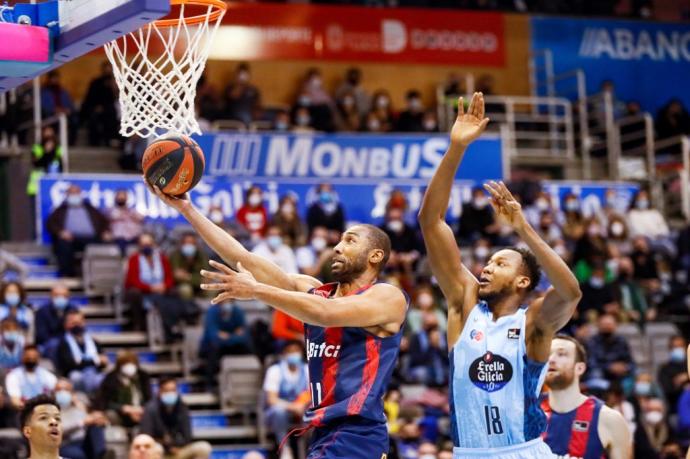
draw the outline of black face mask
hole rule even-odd
[[[613,333],[608,331],[604,332],[601,332],[599,333],[603,338],[608,340],[609,339],[613,336]]]
[[[147,246],[143,247],[141,247],[140,252],[145,256],[151,256],[153,252],[153,247]]]
[[[37,367],[39,362],[31,360],[33,361],[25,361],[23,364],[26,369],[27,370],[31,372],[34,371]]]
[[[125,207],[127,203],[127,201],[125,200],[116,200],[116,205],[119,207]]]
[[[84,333],[85,329],[83,326],[75,326],[70,329],[69,328],[70,333],[77,336],[80,336]]]

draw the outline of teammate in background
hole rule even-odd
[[[431,181],[425,195],[419,218],[432,270],[448,303],[448,342],[451,366],[450,400],[451,406],[451,433],[454,443],[454,459],[474,458],[484,455],[505,459],[554,457],[540,437],[546,426],[546,418],[539,405],[539,395],[546,371],[546,363],[550,355],[551,339],[570,319],[581,296],[577,281],[566,264],[537,234],[527,222],[519,204],[503,183],[491,182],[485,186],[498,221],[510,225],[531,251],[520,248],[503,249],[493,254],[477,280],[461,262],[461,257],[452,231],[444,220],[455,175],[468,145],[480,136],[489,121],[484,115],[484,101],[482,93],[475,93],[466,114],[460,98],[458,117],[450,133],[450,145]],[[527,302],[529,294],[537,285],[541,275],[540,264],[553,285],[543,297]]]
[[[544,441],[558,457],[564,457],[590,459],[599,459],[605,454],[610,459],[630,459],[632,452],[632,437],[625,420],[620,413],[606,406],[604,402],[592,396],[586,397],[579,391],[580,377],[585,373],[587,357],[584,347],[574,338],[564,335],[557,335],[552,342],[545,383],[549,386],[548,398],[544,399],[541,406],[546,414],[548,425]]]
[[[24,406],[20,414],[20,423],[23,435],[29,444],[29,459],[59,459],[59,449],[62,441],[63,431],[59,405],[54,399],[46,395],[40,395],[27,401]]]
[[[174,198],[163,195],[157,188],[152,190],[161,199],[183,215],[212,249],[231,265],[237,268],[237,272],[220,263],[210,262],[218,272],[201,271],[206,278],[218,282],[201,286],[206,290],[224,290],[212,302],[217,303],[230,299],[257,299],[304,322],[312,406],[305,414],[305,422],[315,429],[307,459],[322,458],[374,459],[385,458],[390,443],[383,408],[383,398],[397,359],[408,300],[399,288],[376,281],[389,258],[391,247],[388,235],[372,225],[356,225],[347,230],[334,250],[332,273],[338,282],[323,285],[315,278],[297,274],[287,274],[271,262],[248,251],[236,240],[201,214],[186,197]]]

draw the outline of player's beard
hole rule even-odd
[[[486,302],[490,307],[492,303],[498,302],[505,297],[511,294],[511,285],[506,285],[498,290],[481,293],[481,289],[478,295],[478,299]]]
[[[360,254],[352,260],[341,259],[341,267],[337,272],[332,270],[332,274],[335,280],[341,283],[348,283],[354,280],[367,270],[368,265],[367,256],[368,254],[364,252]]]
[[[573,382],[575,378],[574,369],[575,368],[571,368],[567,370],[560,370],[555,376],[551,376],[547,373],[545,381],[549,388],[553,390],[562,390],[570,386]]]

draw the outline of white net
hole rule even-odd
[[[180,4],[179,16],[173,20],[157,21],[105,45],[105,51],[113,67],[113,73],[120,90],[121,122],[120,132],[123,136],[160,137],[173,133],[188,135],[201,132],[195,116],[196,85],[203,72],[212,42],[224,13],[224,7],[219,10],[218,2],[207,3],[200,0],[172,0],[171,5]],[[190,17],[185,16],[186,4],[205,5],[207,12]]]

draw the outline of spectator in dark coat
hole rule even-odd
[[[585,382],[589,388],[607,389],[612,381],[620,381],[624,389],[629,392],[634,382],[632,377],[635,371],[635,364],[628,344],[622,336],[616,335],[617,322],[614,316],[610,314],[603,314],[598,321],[598,333],[590,338],[586,343],[588,358],[587,365],[588,369]]]
[[[406,274],[408,278],[412,278],[414,267],[420,256],[421,249],[421,245],[414,228],[404,221],[404,213],[402,209],[397,207],[391,207],[386,212],[385,223],[381,228],[389,237],[391,241],[391,252],[388,267]]]
[[[682,135],[690,134],[690,115],[680,100],[674,99],[660,109],[655,124],[656,131],[658,139],[664,139]]]
[[[181,399],[178,390],[176,382],[173,378],[164,378],[159,384],[159,396],[146,404],[140,427],[140,432],[151,436],[164,447],[166,456],[171,456],[175,458],[186,458],[193,457],[197,459],[205,459],[209,457],[212,451],[211,445],[206,442],[192,442],[191,418],[188,409]]]
[[[424,126],[423,122],[424,118],[424,108],[422,102],[420,91],[414,89],[407,92],[406,97],[407,108],[400,113],[396,123],[395,130],[401,132],[420,132],[424,131]]]
[[[112,71],[112,67],[108,61],[104,61],[101,65],[101,74],[90,82],[85,99],[82,104],[80,113],[82,121],[87,123],[89,138],[89,145],[94,146],[110,146],[110,141],[118,137],[118,119],[116,107],[118,92]]]
[[[104,376],[102,371],[108,364],[108,358],[100,352],[100,348],[88,331],[86,331],[84,315],[79,310],[71,310],[65,314],[64,324],[65,332],[58,346],[56,367],[60,374],[69,378],[76,390],[92,394],[100,385]]]
[[[211,306],[206,313],[204,324],[204,329],[200,349],[200,356],[206,359],[206,368],[207,386],[214,387],[216,375],[219,370],[219,362],[224,355],[251,354],[251,344],[243,310],[232,302],[226,302]]]
[[[486,238],[495,243],[495,237],[498,231],[498,226],[495,222],[494,216],[487,197],[484,191],[481,187],[475,187],[472,192],[472,198],[470,202],[463,204],[462,213],[458,230],[458,238],[464,243],[470,244],[480,238]]]
[[[52,361],[56,361],[56,354],[57,346],[64,333],[64,329],[63,325],[66,312],[77,309],[76,305],[70,302],[70,293],[68,288],[62,283],[55,283],[51,290],[51,301],[37,310],[35,321],[35,343],[39,348],[44,356]]]
[[[77,275],[75,259],[75,254],[83,250],[85,246],[91,243],[98,243],[110,239],[109,221],[102,213],[82,197],[82,189],[77,185],[70,185],[67,192],[65,201],[49,215],[46,224],[47,229],[53,241],[53,247],[58,263],[58,275],[72,277]]]
[[[309,207],[307,215],[307,224],[310,235],[314,228],[321,226],[326,228],[331,231],[342,233],[345,228],[345,217],[343,207],[338,201],[337,195],[330,184],[325,183],[318,185],[316,191],[316,201]]]
[[[237,120],[247,124],[251,123],[256,117],[260,104],[260,93],[258,89],[250,83],[251,76],[249,66],[245,62],[238,65],[235,71],[234,81],[227,86],[224,97],[225,106],[224,117],[227,119]]]
[[[442,385],[447,383],[448,379],[449,364],[447,348],[444,334],[440,331],[436,316],[432,313],[426,313],[423,318],[423,329],[414,335],[410,341],[409,356],[409,373],[413,382],[428,385]]]
[[[678,401],[683,391],[683,388],[689,381],[687,370],[686,352],[687,344],[686,339],[678,335],[670,338],[669,343],[669,360],[660,367],[657,379],[663,391],[664,397],[668,404],[669,413],[673,414],[677,412]]]
[[[129,427],[137,426],[141,421],[144,411],[144,406],[151,398],[151,382],[147,373],[140,368],[137,354],[130,351],[120,351],[117,356],[115,368],[105,376],[97,394],[95,402],[96,408],[105,412],[111,424]]]

